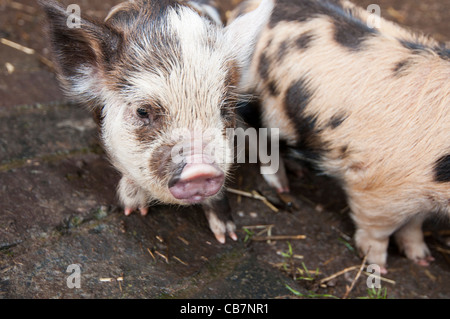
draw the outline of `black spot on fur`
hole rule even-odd
[[[450,61],[450,49],[443,46],[436,48],[436,50],[435,50],[440,57],[444,60]]]
[[[307,114],[306,109],[312,97],[313,93],[310,89],[305,78],[300,78],[290,86],[286,93],[285,100],[285,108],[290,118],[292,118],[300,138],[296,147],[300,149],[307,157],[313,160],[319,160],[322,153],[326,150],[324,144],[319,137],[320,130],[317,126],[317,117],[312,114]]]
[[[277,61],[279,62],[283,62],[282,61],[286,55],[289,49],[289,41],[285,40],[280,44],[280,45],[278,49]]]
[[[346,119],[348,117],[344,114],[340,113],[338,114],[334,114],[336,115],[332,116],[329,122],[329,127],[331,127],[331,129],[335,129],[341,125]]]
[[[335,40],[340,44],[344,46],[353,50],[360,50],[363,42],[368,38],[376,33],[371,29],[359,21],[358,20],[344,19],[336,19],[334,23],[335,29]]]
[[[338,1],[322,0],[278,0],[268,26],[273,27],[278,23],[282,21],[288,21],[305,22],[323,16],[327,16],[332,19],[335,27],[335,40],[342,45],[353,50],[359,50],[364,41],[378,32],[374,29],[369,28],[366,24],[355,17],[350,12],[343,9],[340,5]]]
[[[348,151],[349,145],[345,145],[343,146],[339,149],[340,153],[340,158],[342,158],[342,159],[346,157],[347,157],[349,152]]]
[[[438,161],[437,159],[434,169],[434,178],[436,182],[446,183],[450,183],[450,154],[447,154],[439,159]]]
[[[299,36],[295,41],[289,40],[285,40],[281,42],[278,48],[278,52],[275,60],[281,64],[287,54],[292,48],[297,49],[304,50],[310,47],[310,44],[314,37],[312,33],[310,32],[305,32],[305,33]]]
[[[400,40],[400,42],[402,45],[404,47],[408,49],[414,54],[418,54],[426,52],[426,46],[422,45],[422,44],[404,40]]]
[[[312,92],[308,89],[306,80],[304,78],[300,78],[290,86],[286,93],[285,101],[285,105],[288,111],[292,116],[295,119],[303,118],[303,114],[312,96]]]
[[[431,47],[427,47],[426,45],[419,43],[404,40],[400,40],[401,45],[406,48],[410,50],[412,54],[424,54],[434,52],[442,59],[447,61],[450,60],[450,49],[448,48],[443,44],[439,46]]]
[[[273,96],[277,96],[279,93],[277,83],[273,80],[272,80],[267,83],[267,88],[268,88],[271,95]]]
[[[262,54],[260,56],[258,68],[258,71],[260,76],[263,81],[267,81],[269,77],[269,67],[270,63],[268,58],[265,52],[262,52]]]
[[[398,77],[404,75],[407,69],[412,65],[412,61],[408,59],[406,59],[397,63],[393,68],[394,76]]]
[[[306,0],[278,0],[276,4],[270,19],[269,26],[273,27],[280,22],[285,21],[291,21],[304,22],[316,18],[320,15],[327,15],[331,16],[334,10],[339,9],[336,5],[329,2],[320,0],[316,1]]]
[[[300,36],[295,42],[296,47],[299,49],[307,49],[310,45],[311,39],[312,41],[313,36],[310,32],[306,32]]]
[[[265,52],[262,52],[261,56],[260,54],[258,69],[259,75],[261,79],[265,84],[268,89],[270,94],[276,97],[279,93],[277,85],[275,81],[276,80],[271,79],[270,76],[270,65],[271,63]]]
[[[413,54],[432,54],[434,53],[438,55],[441,59],[446,61],[450,61],[450,49],[445,46],[445,44],[440,44],[439,46],[429,47],[423,44],[404,40],[399,40],[402,46],[408,49]]]

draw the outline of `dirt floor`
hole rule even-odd
[[[4,1],[0,1],[0,37],[34,50],[0,43],[0,298],[324,298],[450,298],[450,226],[448,220],[438,218],[429,220],[424,227],[427,242],[436,260],[428,267],[418,266],[402,256],[394,245],[389,246],[388,274],[382,277],[381,288],[370,292],[367,287],[368,275],[363,272],[358,280],[354,281],[361,264],[352,239],[354,227],[349,215],[344,195],[334,181],[305,169],[303,177],[290,176],[292,205],[288,206],[273,193],[261,178],[256,165],[247,164],[237,167],[235,177],[227,186],[248,192],[257,190],[278,208],[278,212],[260,200],[229,193],[234,219],[238,227],[239,241],[222,245],[216,242],[201,211],[197,207],[183,208],[156,205],[145,218],[136,214],[125,217],[117,203],[115,191],[119,176],[108,162],[98,142],[96,128],[90,115],[82,107],[70,104],[62,95],[49,62],[49,49],[43,30],[43,15],[34,0]],[[382,16],[418,31],[430,34],[441,41],[450,41],[450,0],[378,0]],[[109,8],[120,0],[71,1],[79,3],[84,14],[104,17]],[[74,264],[81,266],[80,288],[69,288],[66,281],[72,273],[67,267]],[[367,6],[372,0],[359,0],[355,3]],[[265,236],[285,236],[268,242]],[[228,9],[232,4],[223,0],[222,5]],[[350,294],[345,292],[353,284]]]

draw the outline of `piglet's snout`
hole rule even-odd
[[[169,183],[169,189],[172,195],[177,199],[183,200],[190,203],[195,203],[203,201],[205,199],[218,193],[223,186],[225,177],[223,171],[216,166],[207,155],[194,155],[187,158],[187,162],[180,173],[173,176]]]

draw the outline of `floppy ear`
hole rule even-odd
[[[255,46],[261,32],[267,24],[270,18],[274,5],[274,0],[262,0],[256,9],[237,18],[228,25],[225,29],[226,38],[231,50],[231,54],[234,55],[241,68],[245,70],[249,67],[251,57],[255,48]]]
[[[104,24],[85,18],[80,18],[75,20],[72,12],[68,11],[57,2],[52,0],[41,0],[39,2],[46,14],[49,26],[49,32],[53,54],[53,59],[59,74],[60,79],[70,95],[80,98],[80,95],[86,98],[91,95],[96,91],[95,84],[104,69],[114,58],[121,42],[121,35]]]

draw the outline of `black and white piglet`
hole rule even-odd
[[[224,184],[233,161],[230,140],[226,138],[225,130],[235,126],[236,87],[242,68],[248,64],[252,47],[273,6],[272,1],[263,1],[257,10],[245,15],[226,27],[208,18],[201,15],[202,4],[171,0],[139,0],[124,2],[112,8],[103,23],[83,16],[79,20],[57,2],[41,0],[41,4],[47,15],[54,57],[61,82],[70,97],[88,106],[97,116],[103,144],[112,163],[122,176],[118,188],[118,193],[127,215],[137,208],[144,216],[152,202],[183,205],[202,204],[212,231],[220,242],[224,243],[226,234],[236,241],[235,228],[224,193]]]

